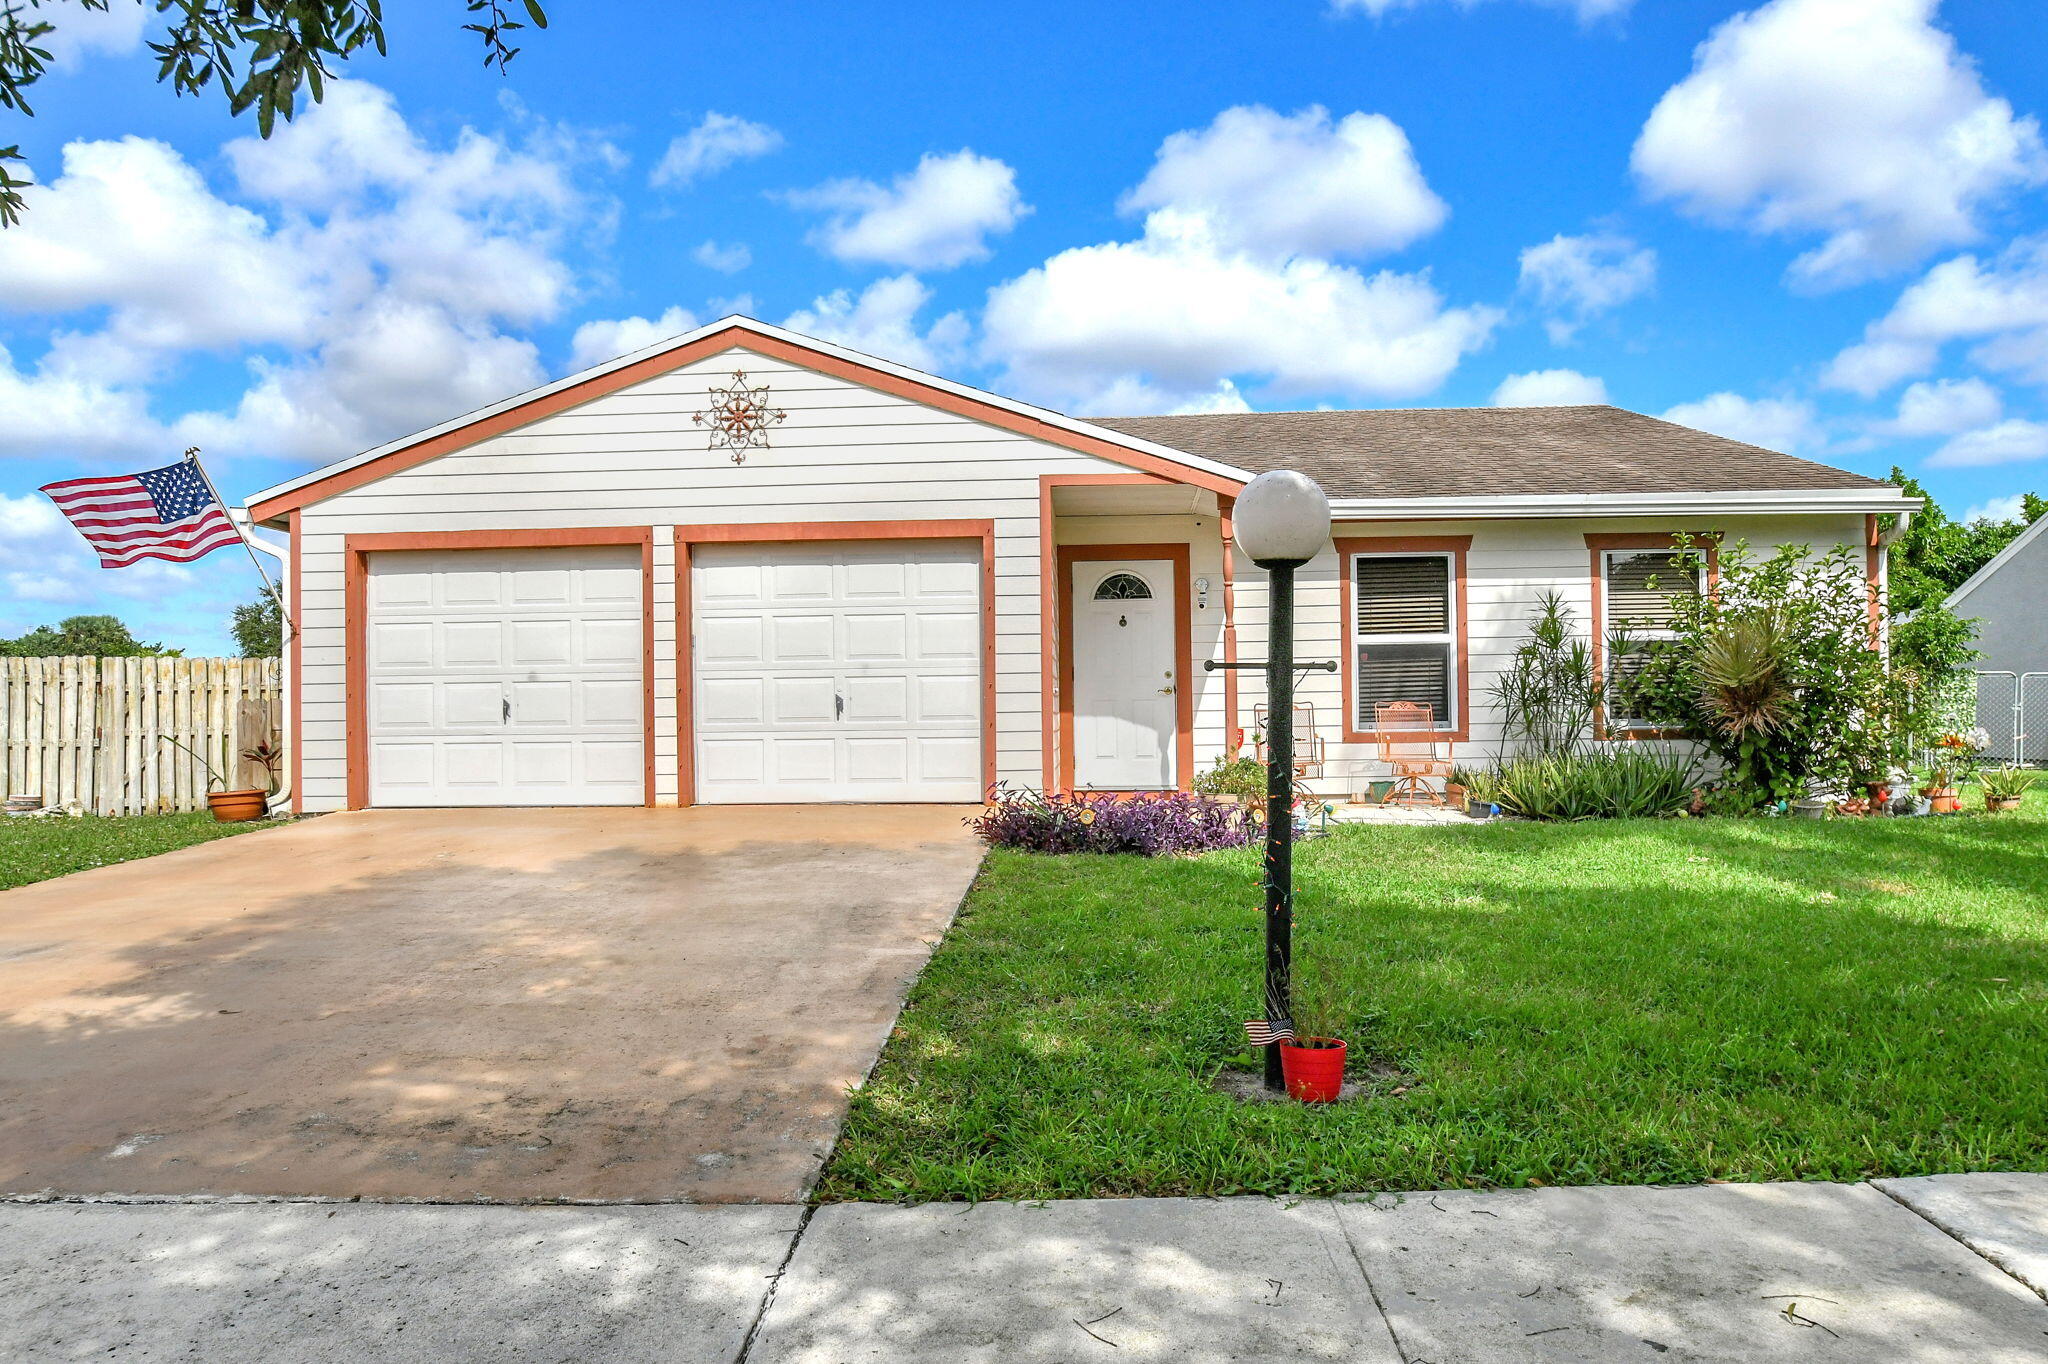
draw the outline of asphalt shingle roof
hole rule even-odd
[[[1878,480],[1611,406],[1395,409],[1090,418],[1091,423],[1256,473],[1275,468],[1294,468],[1317,480],[1333,498],[1774,491],[1883,487]]]

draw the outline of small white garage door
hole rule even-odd
[[[382,552],[369,556],[366,597],[370,802],[381,806],[636,805],[644,801],[642,568],[637,546]]]
[[[755,545],[699,545],[693,552],[692,616],[697,799],[707,803],[854,801],[972,802],[982,798],[981,566],[978,541],[876,541]]]

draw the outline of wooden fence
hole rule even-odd
[[[9,658],[0,659],[0,795],[38,795],[46,806],[76,806],[100,814],[152,813],[204,808],[210,783],[202,762],[166,739],[175,739],[206,759],[233,787],[263,787],[270,779],[264,767],[239,756],[260,739],[279,742],[280,676],[277,659],[203,658]]]

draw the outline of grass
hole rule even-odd
[[[202,842],[271,826],[265,822],[220,824],[206,811],[156,815],[65,818],[0,818],[0,891],[86,869],[147,857]]]
[[[873,1077],[861,1090],[818,1195],[826,1200],[1029,1198],[1868,1177],[1980,1169],[2048,1169],[2048,792],[2036,791],[2018,814],[1917,820],[1690,820],[1347,830],[1297,853],[1297,968],[1309,985],[1332,962],[1354,1049],[1396,1070],[1367,1099],[1326,1108],[1243,1104],[1211,1088],[1223,1067],[1250,1064],[1239,1024],[1257,1012],[1260,949],[1257,856],[1242,850],[1177,861],[992,852],[955,928],[925,971]]]

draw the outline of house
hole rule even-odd
[[[1998,761],[2048,762],[2048,608],[2048,517],[2035,521],[1949,596],[1945,603],[1957,616],[1975,620],[1978,673],[1977,722],[1993,738],[1989,756]]]
[[[1298,574],[1300,657],[1339,661],[1302,687],[1328,757],[1320,781],[1340,793],[1374,770],[1372,701],[1425,700],[1461,756],[1484,760],[1500,737],[1488,690],[1543,591],[1564,592],[1588,628],[1694,584],[1669,563],[1674,532],[1865,546],[1874,588],[1883,572],[1877,517],[1917,506],[1891,485],[1609,407],[1288,413],[1077,420],[736,316],[264,490],[247,504],[254,522],[289,534],[289,703],[295,807],[979,800],[991,784],[1118,791],[1184,787],[1254,723],[1258,686],[1201,663],[1262,654],[1265,575],[1230,551],[1232,498],[1259,470],[1301,468],[1330,492],[1336,523],[1331,547]]]

